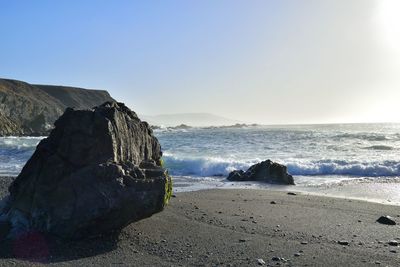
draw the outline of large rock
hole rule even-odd
[[[282,184],[295,185],[292,175],[288,174],[286,166],[270,161],[272,160],[267,160],[256,164],[252,166],[245,172],[242,170],[238,170],[231,172],[227,178],[230,181],[259,181],[275,183]]]
[[[14,237],[23,232],[34,230],[70,239],[96,235],[121,228],[130,223],[149,216],[162,210],[169,199],[172,189],[171,179],[161,165],[161,146],[147,123],[140,121],[136,114],[121,103],[108,102],[91,110],[74,110],[70,108],[56,121],[55,126],[49,137],[41,141],[33,155],[9,189],[10,195],[0,217],[12,224],[8,237]],[[2,230],[6,229],[7,224],[3,224]]]

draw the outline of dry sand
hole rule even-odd
[[[305,194],[289,195],[285,192],[266,190],[241,190],[210,190],[177,194],[165,211],[149,218],[130,225],[118,233],[99,238],[76,242],[59,243],[47,240],[45,244],[37,245],[39,252],[45,245],[49,247],[49,255],[37,261],[18,259],[11,255],[11,250],[1,249],[0,266],[18,265],[29,266],[43,264],[77,266],[258,266],[258,259],[263,259],[266,266],[377,266],[400,266],[400,248],[388,245],[388,241],[394,239],[400,240],[400,227],[383,225],[375,222],[380,215],[390,215],[399,221],[400,207],[353,200],[315,196]],[[350,245],[340,245],[337,241],[347,241]]]

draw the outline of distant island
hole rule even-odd
[[[115,101],[106,90],[92,90],[74,87],[47,85],[36,85],[27,83],[22,81],[6,79],[0,79],[0,136],[28,136],[47,135],[54,123],[68,106],[78,109],[87,109],[101,104],[107,101]]]
[[[238,124],[243,122],[236,120],[216,115],[208,113],[182,113],[180,114],[166,114],[150,116],[148,115],[139,115],[140,119],[147,121],[150,125],[154,125],[168,127],[175,127],[181,125],[187,125],[193,127],[223,126],[230,125]]]

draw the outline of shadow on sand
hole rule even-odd
[[[16,240],[1,241],[0,246],[0,259],[13,259],[24,260],[29,262],[46,263],[55,263],[66,262],[83,258],[90,257],[102,254],[116,249],[120,231],[114,232],[98,237],[87,239],[72,241],[67,241],[45,236],[39,233],[29,233]]]

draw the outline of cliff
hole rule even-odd
[[[68,106],[78,109],[87,109],[101,104],[107,101],[115,101],[106,91],[96,90],[88,90],[79,88],[60,86],[35,85],[20,81],[5,79],[0,79],[0,136],[11,135],[47,135],[50,129],[52,129],[54,123]]]

